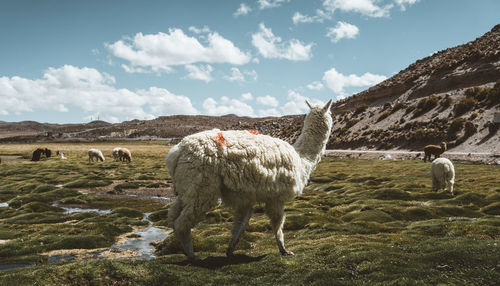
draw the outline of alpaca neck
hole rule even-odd
[[[310,175],[320,160],[330,134],[330,129],[326,132],[320,132],[307,127],[304,123],[304,127],[299,137],[295,143],[294,147],[296,151],[302,159],[302,163],[307,175]]]

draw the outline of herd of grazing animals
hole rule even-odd
[[[205,213],[217,205],[219,199],[233,210],[233,220],[232,237],[226,252],[227,256],[231,256],[252,215],[253,207],[256,203],[265,203],[265,212],[269,218],[279,251],[284,255],[294,255],[285,248],[283,230],[285,219],[284,206],[286,202],[301,194],[315,168],[323,154],[332,129],[331,100],[324,106],[313,106],[306,101],[311,111],[305,118],[301,134],[293,146],[279,139],[249,131],[222,131],[215,129],[186,136],[180,143],[171,148],[165,160],[168,171],[172,178],[174,192],[177,196],[176,200],[170,208],[168,214],[168,220],[183,251],[190,260],[195,259],[190,230],[203,218]],[[452,195],[455,176],[454,166],[451,161],[440,156],[446,149],[446,141],[439,145],[427,145],[424,149],[424,161],[431,160],[430,174],[433,192],[447,187]],[[117,147],[112,150],[114,161],[132,162],[130,149]],[[89,162],[106,160],[99,149],[88,149]],[[51,152],[48,148],[38,148],[33,153],[32,161],[40,160],[41,153],[50,158]],[[434,155],[433,162],[430,155]]]

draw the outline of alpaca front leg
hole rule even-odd
[[[294,253],[285,249],[284,243],[284,239],[283,228],[285,220],[284,207],[283,205],[279,206],[270,206],[266,205],[266,214],[270,217],[272,229],[279,249],[282,255],[294,255]]]
[[[242,234],[245,230],[248,224],[250,218],[252,214],[252,206],[250,206],[242,209],[238,209],[233,216],[234,221],[232,231],[232,239],[230,243],[226,252],[226,256],[232,256],[234,250],[236,246],[239,241]]]

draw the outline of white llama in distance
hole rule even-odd
[[[227,206],[233,209],[233,218],[232,239],[225,254],[232,256],[235,248],[251,217],[254,204],[258,202],[265,203],[265,211],[270,220],[279,250],[284,255],[293,255],[291,251],[286,250],[284,244],[283,226],[285,221],[284,203],[301,194],[312,172],[320,160],[331,132],[332,122],[330,107],[332,99],[324,107],[312,105],[306,101],[311,113],[306,116],[301,134],[293,146],[282,140],[265,135],[257,135],[253,132],[245,131],[224,131],[214,130],[202,132],[188,136],[170,150],[166,159],[166,164],[173,181],[174,191],[178,196],[168,213],[169,224],[174,230],[184,252],[190,260],[195,258],[191,238],[191,228],[202,219],[205,212],[216,206],[219,198]]]

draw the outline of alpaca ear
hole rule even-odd
[[[312,106],[307,99],[305,101],[309,108],[312,109]]]
[[[322,109],[323,112],[327,112],[330,108],[332,103],[332,99],[330,99]]]

